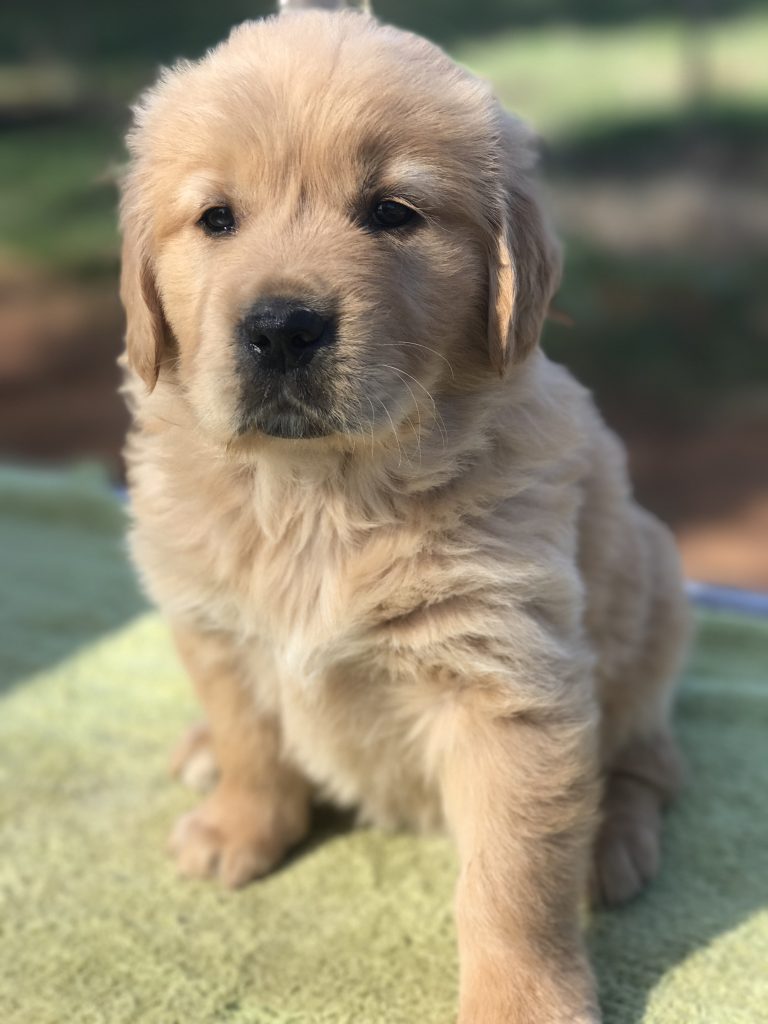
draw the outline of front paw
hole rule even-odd
[[[184,815],[178,820],[171,835],[169,845],[181,874],[194,878],[217,878],[228,888],[237,888],[270,872],[284,857],[287,851],[305,835],[308,825],[307,808],[291,805],[290,801],[280,801],[274,793],[251,792],[246,790],[225,790],[220,787],[195,810]]]

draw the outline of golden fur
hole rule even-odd
[[[593,848],[592,895],[612,902],[631,897],[657,869],[659,809],[676,787],[675,751],[668,724],[671,688],[687,630],[678,563],[668,532],[632,501],[622,452],[581,387],[536,347],[543,319],[559,275],[558,253],[529,182],[534,157],[529,132],[501,110],[487,88],[426,42],[361,15],[308,12],[243,25],[201,61],[169,70],[138,106],[122,208],[125,244],[122,292],[128,318],[126,392],[136,421],[127,449],[134,521],[131,544],[146,587],[170,621],[206,713],[219,780],[201,807],[180,821],[171,842],[182,870],[239,885],[270,869],[305,834],[313,795],[358,808],[362,819],[392,827],[450,827],[462,861],[457,891],[461,1024],[595,1022],[599,1014],[579,932],[578,911]],[[306,417],[324,437],[269,437],[242,414],[235,325],[258,296],[278,293],[337,305],[340,328],[321,408],[296,407],[296,434]],[[357,213],[380,192],[408,198],[424,217],[417,231],[372,236]],[[237,209],[239,229],[231,238],[207,238],[196,223],[205,207],[227,202]],[[198,731],[188,752],[198,755],[206,737]]]

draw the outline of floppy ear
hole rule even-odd
[[[160,364],[171,340],[170,330],[165,318],[156,285],[147,229],[143,225],[138,206],[130,190],[126,190],[121,208],[123,238],[120,295],[126,314],[126,351],[128,364],[142,379],[150,392],[154,389],[158,376]]]
[[[560,247],[544,217],[529,176],[535,157],[531,134],[521,122],[504,113],[500,137],[500,178],[489,253],[488,346],[492,365],[501,375],[510,362],[520,362],[534,349],[538,341],[550,301],[559,283],[561,266]]]

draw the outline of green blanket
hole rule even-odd
[[[419,1024],[451,1024],[456,998],[454,936],[451,915],[453,856],[448,841],[347,830],[339,822],[321,822],[311,842],[275,875],[237,894],[176,878],[164,848],[171,821],[195,799],[166,774],[167,750],[195,713],[184,677],[173,656],[164,626],[140,599],[123,551],[123,511],[97,473],[45,474],[11,469],[0,471],[0,545],[3,571],[0,622],[0,1019],[6,1024]],[[679,702],[680,733],[689,765],[689,787],[667,821],[663,874],[646,895],[624,910],[597,915],[588,929],[608,1024],[753,1024],[768,1020],[768,679],[768,629],[764,622],[710,614],[701,620],[700,636]]]

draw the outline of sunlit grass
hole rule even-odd
[[[689,25],[677,22],[652,22],[619,27],[561,27],[523,31],[513,30],[494,38],[456,47],[455,58],[492,82],[503,102],[546,134],[574,133],[599,121],[621,120],[658,113],[683,113],[696,100],[691,74],[691,50],[702,55],[705,78],[706,98],[709,102],[768,106],[768,14],[756,13],[749,16],[714,23],[699,36],[691,38]]]
[[[66,271],[93,269],[114,263],[117,241],[115,222],[116,192],[109,179],[114,176],[113,164],[121,152],[120,135],[110,124],[60,124],[52,126],[18,129],[0,136],[0,257],[4,262],[16,257]]]

